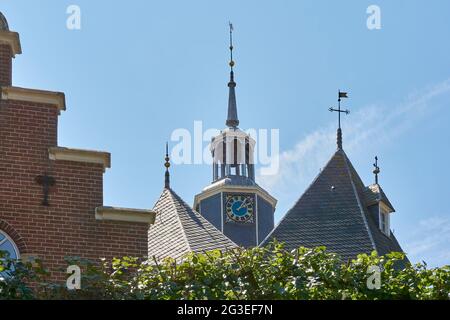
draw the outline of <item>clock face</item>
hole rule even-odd
[[[254,206],[254,201],[251,196],[239,195],[233,195],[227,197],[226,207],[227,221],[233,221],[238,222],[249,223],[253,222]]]

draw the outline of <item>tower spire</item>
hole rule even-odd
[[[378,158],[379,157],[375,156],[375,163],[373,164],[374,168],[375,168],[373,172],[375,176],[375,184],[378,184],[378,176],[380,172],[380,169],[378,165]]]
[[[231,22],[229,23],[230,33],[230,60],[229,64],[230,68],[230,81],[228,84],[229,90],[228,113],[226,124],[229,128],[234,128],[238,127],[239,123],[237,112],[237,108],[235,90],[236,84],[234,80],[234,69],[235,63],[233,59],[233,26]]]
[[[166,149],[165,166],[166,170],[165,175],[165,188],[169,189],[170,187],[170,176],[169,169],[171,165],[170,162],[170,160],[168,148],[168,143],[166,143]]]
[[[341,113],[349,114],[351,112],[348,110],[341,110],[341,102],[342,98],[348,98],[348,93],[346,92],[341,92],[339,89],[338,96],[338,108],[336,109],[332,107],[328,109],[331,112],[337,112],[338,114],[338,121],[337,140],[337,145],[339,150],[342,150],[342,138],[341,119]]]

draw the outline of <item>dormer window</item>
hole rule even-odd
[[[390,237],[390,216],[395,210],[385,194],[381,188],[379,184],[376,183],[367,187],[365,191],[365,196],[366,204],[375,222],[378,223],[380,231],[384,233],[388,237]]]
[[[379,219],[380,229],[385,235],[389,237],[390,235],[390,210],[382,203],[380,203],[379,208]]]

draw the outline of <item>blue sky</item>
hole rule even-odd
[[[277,222],[302,193],[335,150],[336,117],[326,110],[335,103],[338,88],[349,91],[351,99],[344,103],[353,112],[343,120],[344,148],[366,184],[373,183],[372,166],[374,155],[379,155],[381,170],[380,182],[397,211],[392,218],[391,225],[398,239],[413,261],[425,260],[432,266],[450,264],[450,210],[445,201],[450,198],[448,160],[449,156],[450,82],[449,2],[444,0],[426,1],[330,1],[162,1],[132,0],[126,1],[0,0],[0,9],[8,19],[11,29],[20,33],[23,52],[14,62],[13,85],[66,92],[67,110],[59,119],[59,146],[104,150],[112,152],[112,167],[105,175],[104,198],[107,205],[143,208],[151,208],[162,190],[164,143],[178,127],[193,131],[194,121],[201,120],[205,128],[223,128],[226,115],[228,70],[228,20],[235,26],[235,50],[238,109],[242,128],[280,129],[281,168],[278,177],[260,177],[259,182],[279,199],[276,215]],[[188,202],[211,181],[211,169],[206,165],[179,165],[172,168],[172,187]],[[67,6],[77,4],[82,12],[81,30],[66,29]],[[381,8],[381,30],[368,30],[366,8],[374,3]]]

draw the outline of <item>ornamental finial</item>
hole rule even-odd
[[[380,172],[380,169],[378,165],[378,158],[379,157],[375,156],[375,163],[373,164],[374,168],[375,168],[373,172],[375,176],[375,184],[378,184],[378,176]]]
[[[166,143],[166,150],[165,165],[164,165],[166,169],[165,176],[165,188],[170,188],[170,176],[169,169],[171,165],[170,162],[169,152],[168,147],[168,143]]]
[[[9,28],[8,23],[5,17],[2,13],[1,11],[0,13],[0,31],[9,31]]]
[[[342,148],[342,138],[341,119],[341,113],[344,113],[348,115],[351,112],[348,110],[341,110],[341,102],[342,98],[348,98],[348,93],[346,92],[341,92],[339,89],[338,96],[338,108],[336,109],[332,107],[328,109],[331,112],[337,112],[338,114],[338,124],[337,137],[337,141],[338,149],[341,150]]]
[[[230,48],[229,46],[230,52],[230,60],[229,64],[232,72],[233,70],[235,63],[233,59],[233,48],[234,50],[233,43],[233,30],[234,30],[233,26],[231,22],[229,22],[230,38]]]
[[[233,32],[234,28],[231,22],[229,23],[230,33],[230,62],[229,64],[231,69],[230,74],[230,80],[228,84],[229,90],[228,113],[226,124],[229,128],[237,128],[239,125],[239,123],[237,111],[237,107],[235,91],[236,83],[234,80],[234,69],[235,63],[233,59]]]

